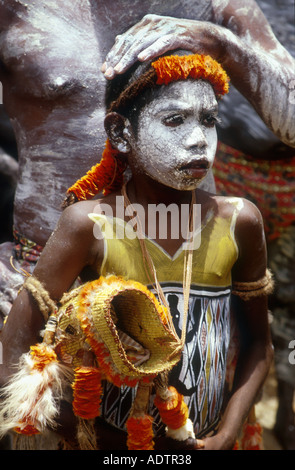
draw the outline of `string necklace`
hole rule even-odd
[[[145,236],[143,232],[141,222],[127,195],[125,182],[121,190],[124,200],[124,205],[126,213],[130,218],[134,216],[136,223],[136,230],[143,257],[143,262],[147,277],[150,283],[154,288],[158,295],[158,297],[162,304],[166,309],[168,316],[168,321],[169,327],[173,334],[177,336],[174,325],[173,323],[169,305],[157,277],[157,273],[151,256],[147,248],[145,240]],[[192,271],[193,245],[194,229],[193,210],[196,200],[195,191],[192,191],[192,194],[190,206],[186,243],[186,247],[184,250],[183,285],[184,306],[182,330],[180,339],[182,347],[184,346],[186,335],[186,327],[188,315],[189,303],[189,296],[191,283]],[[188,240],[189,234],[190,236],[190,240]]]

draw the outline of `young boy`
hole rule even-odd
[[[184,292],[183,280],[185,236],[180,229],[178,238],[172,236],[172,229],[181,227],[182,208],[196,202],[200,211],[200,226],[195,229],[201,243],[193,247],[186,339],[181,361],[170,371],[169,382],[185,397],[197,438],[202,438],[205,449],[232,449],[240,429],[254,402],[267,374],[272,356],[267,313],[267,294],[270,282],[266,269],[266,251],[261,215],[254,205],[243,199],[220,197],[197,188],[213,164],[217,141],[215,126],[218,112],[218,98],[227,91],[227,77],[219,65],[209,57],[179,54],[159,59],[152,64],[135,65],[129,74],[117,78],[112,82],[108,98],[105,126],[109,142],[101,164],[69,190],[68,200],[87,199],[103,189],[107,195],[101,200],[83,200],[65,209],[56,229],[47,244],[34,271],[34,278],[41,282],[51,299],[58,302],[79,275],[84,282],[110,273],[151,286],[145,271],[141,246],[143,242],[155,267],[155,272],[169,306],[177,333],[181,335],[183,316]],[[20,355],[38,340],[39,331],[45,326],[38,307],[27,289],[22,289],[10,313],[1,338],[4,354],[1,376],[2,385]],[[126,420],[132,400],[132,390],[105,384],[100,417],[96,422],[100,449],[124,449]],[[125,228],[130,219],[127,213],[118,213],[117,196],[122,197],[126,206],[136,205],[142,208],[144,230],[140,237],[111,237],[105,234],[114,227],[106,227],[111,220],[120,219]],[[234,318],[240,329],[240,352],[230,397],[225,403],[225,375],[230,336],[231,295],[234,289]],[[163,219],[150,221],[150,204],[178,207],[165,239],[160,235]],[[158,435],[155,439],[156,447],[168,448],[170,440],[163,441],[159,420]],[[96,232],[89,213],[104,221],[104,230]],[[132,176],[121,192],[122,175],[128,163]],[[110,209],[113,219],[98,214],[100,205]],[[63,418],[63,432],[65,436],[67,425],[71,433],[72,420]],[[157,419],[156,412],[151,410],[151,414]],[[153,239],[146,236],[153,232]]]

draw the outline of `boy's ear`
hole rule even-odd
[[[122,153],[129,153],[131,149],[130,141],[131,133],[131,126],[129,120],[120,114],[115,112],[111,112],[106,115],[104,122],[105,130],[112,146],[116,149]]]

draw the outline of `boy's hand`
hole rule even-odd
[[[161,437],[156,439],[155,444],[155,450],[171,450],[178,451],[183,450],[187,451],[192,450],[203,450],[205,445],[203,440],[189,438],[184,441],[178,441],[174,439],[167,437]]]
[[[204,438],[202,442],[204,446],[202,450],[232,450],[235,444],[235,439],[230,438],[222,435],[221,433],[217,433],[215,436]]]

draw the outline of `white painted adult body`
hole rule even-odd
[[[252,0],[245,2],[238,0],[204,0],[189,2],[185,0],[163,1],[121,0],[116,2],[115,6],[102,0],[91,1],[83,0],[66,1],[61,4],[56,0],[27,3],[22,0],[1,0],[0,5],[0,79],[3,85],[4,104],[13,126],[18,146],[19,160],[19,179],[15,198],[14,227],[24,236],[43,246],[54,228],[60,214],[60,206],[66,189],[93,164],[99,160],[104,144],[103,120],[104,114],[104,96],[106,80],[101,70],[104,61],[115,40],[116,35],[121,34],[148,14],[164,15],[166,17],[148,16],[136,28],[138,35],[133,31],[131,52],[134,60],[142,47],[144,37],[147,41],[153,55],[157,55],[167,49],[185,48],[211,54],[224,65],[231,77],[233,83],[251,102],[273,132],[288,145],[294,145],[290,119],[294,105],[288,100],[289,84],[292,77],[294,63],[289,55],[276,40],[259,8]],[[2,292],[8,282],[14,288],[18,281],[13,282],[13,276],[18,276],[10,268],[11,245],[3,244],[0,250],[0,257],[4,271]]]

